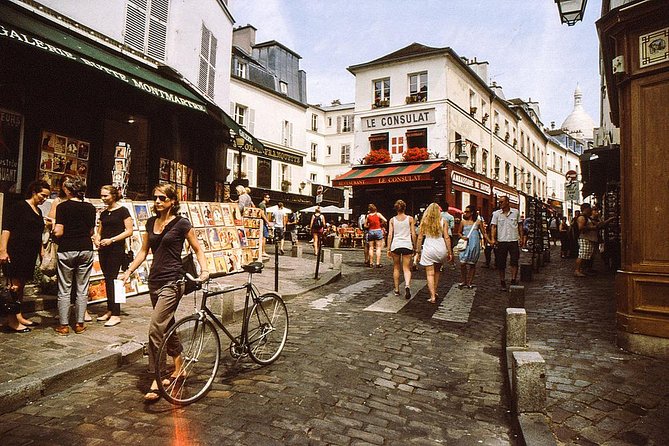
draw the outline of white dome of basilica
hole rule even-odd
[[[594,121],[585,110],[582,105],[582,93],[577,84],[574,94],[574,109],[564,121],[562,124],[561,128],[576,138],[592,140],[593,138],[593,130],[596,126]]]

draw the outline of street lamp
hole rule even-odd
[[[456,148],[459,148],[459,152],[456,154],[457,162],[457,163],[465,166],[469,158],[465,149],[467,145],[467,141],[461,140],[457,140],[453,142]]]
[[[235,147],[238,149],[238,159],[237,180],[242,180],[242,150],[246,143],[245,139],[239,135],[235,135],[234,140]]]
[[[561,20],[561,23],[565,23],[569,26],[573,26],[579,21],[583,20],[584,13],[586,6],[587,0],[554,0],[557,4]]]
[[[529,194],[531,191],[532,182],[530,176],[530,175],[531,174],[527,173],[527,178],[525,184],[526,188]]]

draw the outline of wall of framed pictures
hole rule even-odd
[[[181,201],[196,200],[195,189],[196,182],[194,169],[182,163],[172,160],[160,158],[160,165],[159,180],[160,184],[164,184],[169,183],[174,185]]]
[[[51,191],[59,191],[63,175],[77,175],[87,178],[88,173],[90,150],[90,142],[44,130],[41,135],[40,160],[38,177],[51,185]]]
[[[191,221],[196,235],[207,260],[207,268],[211,273],[230,274],[241,272],[243,266],[258,259],[260,252],[260,236],[262,232],[262,221],[259,208],[245,208],[243,216],[236,203],[202,202],[187,202],[181,202],[179,214]],[[126,240],[126,251],[131,250],[136,254],[140,250],[146,222],[152,214],[153,201],[120,201],[122,205],[128,209],[133,219],[133,235]],[[126,295],[131,296],[148,292],[148,275],[153,257],[150,252],[145,261],[133,274],[132,278],[126,285]],[[96,303],[107,299],[104,279],[96,249],[89,289],[89,303]],[[106,207],[99,198],[89,200],[95,206],[99,216]],[[190,248],[186,242],[182,253],[185,257]]]

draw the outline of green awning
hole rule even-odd
[[[180,82],[166,78],[159,73],[137,63],[112,49],[85,39],[53,24],[47,24],[28,11],[23,12],[7,5],[0,5],[0,39],[33,48],[36,51],[48,54],[82,64],[103,74],[113,77],[129,86],[134,87],[162,100],[191,109],[206,113],[207,109],[204,101]]]
[[[241,136],[245,141],[244,149],[247,151],[262,155],[264,151],[264,145],[259,141],[245,129],[241,126],[231,117],[223,111],[221,111],[221,117],[223,124],[236,134],[230,136],[234,139],[235,135]]]

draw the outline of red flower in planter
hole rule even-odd
[[[387,149],[381,148],[382,149],[371,150],[363,159],[363,164],[378,164],[387,163],[391,162],[391,158],[389,153]]]
[[[404,152],[403,157],[403,161],[419,161],[428,160],[429,156],[427,148],[423,148],[413,147],[414,148],[409,148]]]

